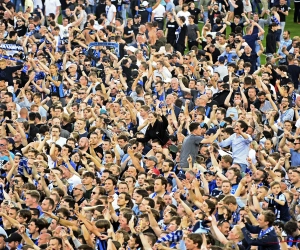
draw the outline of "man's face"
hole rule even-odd
[[[226,173],[226,178],[227,176],[228,180],[233,181],[235,179],[235,175],[233,170],[228,170]]]
[[[120,193],[124,192],[128,192],[129,190],[128,191],[128,186],[125,184],[119,184],[118,188],[118,192]]]
[[[33,206],[32,205],[34,202],[33,197],[32,199],[31,195],[26,195],[25,198],[25,203],[27,207]]]
[[[113,184],[112,180],[109,179],[105,181],[105,183],[104,187],[107,193],[111,192],[112,191],[113,191],[115,186]]]
[[[227,222],[223,222],[221,226],[219,226],[220,231],[226,236],[228,236],[230,229],[230,224]]]
[[[231,187],[229,183],[228,182],[224,182],[223,184],[222,182],[222,188],[221,189],[224,195],[225,194],[229,194],[231,190]]]
[[[150,203],[146,200],[144,198],[139,206],[140,213],[141,212],[145,212],[146,210],[146,208],[149,204]]]
[[[8,144],[6,140],[0,140],[0,152],[2,152],[6,150],[7,150],[7,144]]]
[[[14,209],[9,209],[8,213],[9,217],[10,217],[14,219],[15,219],[17,215],[17,211]]]
[[[162,182],[160,179],[156,179],[154,183],[154,191],[156,192],[160,192],[164,190],[166,188],[164,187],[166,186],[162,185],[161,181]]]
[[[299,174],[296,172],[292,172],[289,177],[290,177],[290,180],[292,184],[296,184],[299,180]]]
[[[30,222],[28,226],[29,232],[31,234],[35,234],[33,233],[37,232],[38,228],[36,226],[34,222]]]
[[[49,245],[50,249],[53,250],[60,250],[61,249],[61,245],[59,243],[57,239],[51,239]]]
[[[60,135],[60,132],[58,128],[52,128],[51,133],[51,135],[57,137],[57,139]]]
[[[51,204],[50,206],[49,200],[43,200],[42,204],[41,205],[43,211],[50,211],[48,210],[52,209]]]
[[[42,245],[43,244],[47,244],[49,242],[49,238],[48,234],[44,233],[40,234],[40,235],[38,239],[38,246]]]

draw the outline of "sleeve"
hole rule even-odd
[[[230,136],[230,137],[223,141],[219,143],[219,146],[222,147],[226,147],[231,145],[232,143],[232,136]]]
[[[169,124],[168,121],[164,115],[160,116],[162,117],[162,122],[164,129],[168,129],[167,128]]]
[[[244,227],[243,229],[242,227],[242,233],[243,231],[244,238],[247,243],[252,246],[264,246],[268,245],[272,242],[273,243],[275,239],[273,241],[273,237],[269,237],[271,236],[267,234],[261,237],[253,238],[248,230]]]
[[[62,6],[61,5],[61,4],[60,0],[56,0],[56,7]]]

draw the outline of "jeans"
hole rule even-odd
[[[256,54],[260,49],[260,46],[257,42],[256,40],[255,45],[255,50]],[[258,57],[257,60],[257,67],[259,67],[261,63],[260,57]]]
[[[203,14],[203,21],[205,25],[208,18],[208,11],[204,11]]]
[[[24,11],[24,6],[22,4],[21,0],[16,0],[15,3],[16,8],[16,12],[22,11],[23,13]]]
[[[87,14],[95,13],[94,10],[94,5],[88,5],[85,10]]]
[[[123,4],[122,5],[122,11],[121,16],[123,20],[124,25],[128,24],[127,23],[126,16],[126,9],[127,5]]]
[[[293,20],[295,23],[300,22],[300,2],[294,2],[295,11],[294,12],[294,16]]]
[[[259,4],[257,0],[253,0],[251,1],[252,7],[252,12],[255,13],[256,11],[257,8],[257,13],[260,14],[261,14],[261,9]]]
[[[247,166],[246,164],[236,163],[239,164],[241,167],[241,172],[244,173],[245,173]]]
[[[280,42],[283,38],[283,34],[285,26],[285,22],[280,22],[281,31],[280,38]]]

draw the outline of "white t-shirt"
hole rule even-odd
[[[37,8],[38,5],[40,9],[43,9],[43,4],[41,0],[35,0],[33,1],[34,7],[35,8]]]
[[[116,10],[116,9],[115,5],[111,4],[110,6],[107,5],[105,9],[107,15],[107,19],[108,21],[113,23],[115,22],[114,13],[118,12]]]
[[[59,6],[61,6],[61,4],[59,0],[45,0],[45,16],[49,16],[50,13],[54,13],[52,14],[56,15],[56,8]]]
[[[66,144],[67,139],[66,138],[60,137],[55,143],[61,146],[61,147]],[[52,144],[53,140],[51,139],[46,142],[50,145],[51,142]]]
[[[165,9],[165,7],[163,5],[159,4],[157,8],[151,12],[154,14],[154,17],[164,17]]]
[[[69,33],[68,28],[72,25],[70,24],[66,25],[68,26],[58,25],[59,29],[60,27],[60,32],[59,34],[61,39],[66,38],[70,37],[69,36]]]
[[[191,15],[189,11],[187,11],[183,12],[185,11],[180,11],[177,13],[177,17],[184,16],[186,20],[185,19],[185,24],[188,25],[189,25],[188,17]]]
[[[71,183],[73,187],[74,187],[79,184],[81,184],[81,180],[79,176],[75,175],[74,174],[71,178],[67,179],[67,180],[70,185]]]

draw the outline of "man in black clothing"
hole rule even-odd
[[[127,25],[124,29],[124,37],[123,37],[126,43],[128,44],[132,43],[135,36],[134,33],[133,26],[132,28],[133,24],[133,20],[132,18],[128,18],[127,21]]]
[[[275,52],[276,54],[276,44],[278,41],[278,40],[276,41],[277,34],[276,36],[277,28],[277,24],[273,22],[270,26],[269,31],[266,37],[266,54],[271,54],[272,56]]]
[[[187,26],[185,23],[185,17],[183,16],[177,17],[177,16],[174,9],[173,12],[177,23],[179,27],[178,28],[175,33],[176,37],[175,46],[175,50],[181,52],[179,53],[184,54],[185,48],[187,44]]]
[[[272,225],[274,225],[273,224],[275,220],[275,215],[272,211],[268,210],[264,211],[259,215],[257,220],[258,226],[254,226],[247,223],[245,225],[244,222],[240,221],[238,225],[239,225],[241,229],[244,236],[243,245],[248,247],[247,248],[248,250],[252,246],[258,246],[258,250],[278,250],[281,248],[280,247],[276,233]],[[251,234],[258,234],[258,238],[253,238]]]
[[[294,57],[293,55],[289,55],[287,56],[288,66],[288,73],[291,77],[294,84],[295,89],[297,90],[299,85],[300,73],[300,68],[299,66],[294,64]]]
[[[250,74],[252,74],[256,69],[256,61],[259,56],[263,53],[263,49],[264,49],[261,41],[259,40],[257,41],[260,46],[260,50],[257,52],[253,51],[249,45],[247,45],[243,48],[245,49],[241,49],[242,44],[241,43],[237,44],[237,48],[236,49],[238,57],[239,57],[245,61],[243,62],[247,62],[251,63],[251,67]]]
[[[0,59],[0,80],[2,80],[7,81],[9,86],[13,86],[13,79],[12,74],[18,70],[22,69],[23,67],[23,65],[14,66],[10,66],[8,67],[5,59]]]
[[[167,43],[174,44],[176,40],[176,36],[175,33],[179,26],[178,25],[174,18],[174,14],[170,12],[167,15],[167,20],[168,20],[166,24],[166,33]]]

